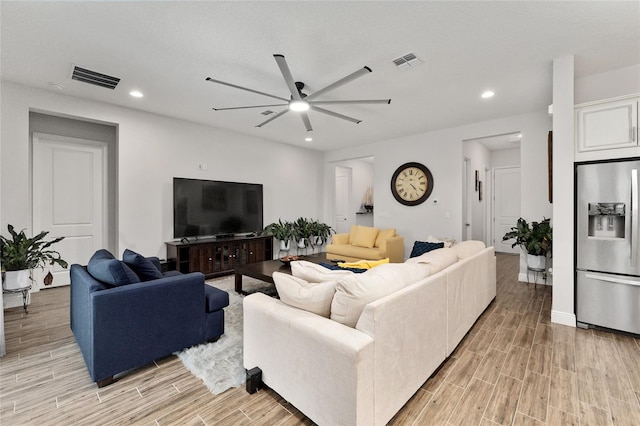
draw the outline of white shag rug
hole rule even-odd
[[[218,341],[199,345],[180,351],[176,353],[186,367],[196,376],[201,379],[213,394],[219,394],[230,388],[241,386],[245,383],[245,370],[243,366],[243,318],[242,301],[244,297],[235,292],[234,285],[234,275],[227,277],[206,281],[207,284],[228,292],[229,296],[229,306],[225,308],[225,332]],[[266,289],[273,288],[272,284],[244,276],[243,281],[243,289],[251,291],[260,288]]]

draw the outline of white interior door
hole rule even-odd
[[[469,180],[471,175],[470,166],[470,160],[465,157],[463,164],[463,175],[462,179],[463,185],[462,212],[462,240],[472,240],[472,203],[470,199],[471,195],[469,187]]]
[[[70,264],[74,263],[85,264],[96,250],[105,247],[107,229],[107,178],[106,174],[107,144],[102,142],[85,140],[38,133],[33,134],[33,232],[49,231],[47,238],[66,237],[53,247]],[[56,286],[69,284],[69,271],[56,265],[43,271],[35,270],[34,277],[39,288],[44,288],[43,279],[50,269],[54,277],[52,286]]]
[[[335,227],[336,233],[345,233],[349,232],[351,225],[349,206],[350,206],[351,180],[351,169],[349,168],[337,166],[335,170],[335,198],[334,205]]]
[[[520,216],[520,199],[521,195],[520,178],[520,167],[510,167],[508,168],[496,168],[494,171],[494,183],[493,187],[494,195],[494,229],[493,244],[497,252],[516,253],[520,253],[519,247],[512,248],[513,239],[502,242],[502,237],[511,229],[509,228],[516,226],[517,220]]]

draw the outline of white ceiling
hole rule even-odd
[[[640,63],[640,1],[598,1],[435,2],[402,1],[230,2],[125,2],[11,2],[1,2],[1,78],[52,91],[49,82],[63,85],[62,93],[156,113],[313,149],[328,150],[533,111],[546,110],[552,99],[552,59],[574,53],[577,78]],[[294,78],[305,83],[309,94],[367,65],[374,72],[318,98],[324,100],[392,98],[391,105],[343,106],[327,108],[364,121],[358,125],[311,111],[314,142],[303,142],[307,131],[293,111],[261,128],[253,127],[265,119],[260,109],[213,112],[211,108],[267,104],[273,99],[204,81],[207,76],[287,98],[288,91],[273,56],[276,52],[285,55]],[[123,79],[114,91],[69,80],[72,63]],[[391,60],[411,52],[417,55],[424,64],[400,71]],[[497,94],[490,100],[481,99],[479,95],[488,88]],[[144,92],[144,98],[136,99],[127,95],[132,88]]]

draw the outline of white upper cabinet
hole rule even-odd
[[[578,153],[591,151],[638,147],[638,97],[623,99],[576,107],[575,114],[577,149]]]

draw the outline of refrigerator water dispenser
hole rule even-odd
[[[588,203],[588,236],[598,238],[616,238],[625,239],[625,204],[618,201],[618,203]]]

